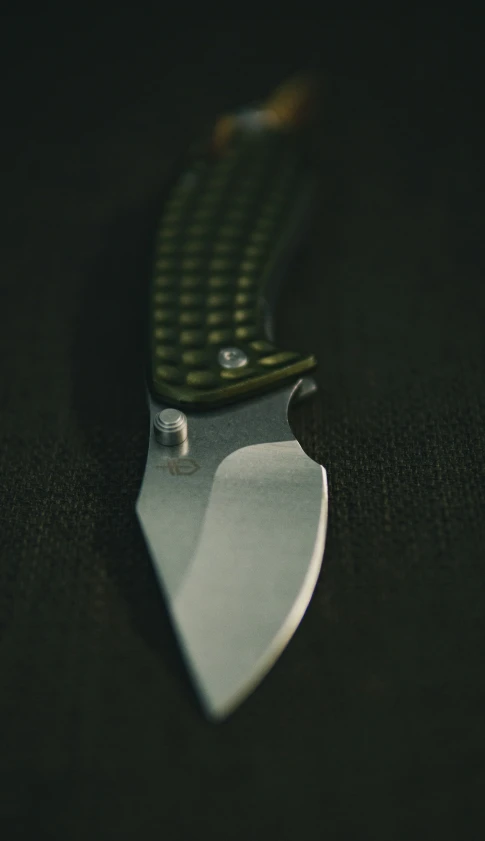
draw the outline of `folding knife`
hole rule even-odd
[[[320,571],[327,521],[326,471],[305,454],[287,424],[289,402],[316,388],[308,373],[317,365],[313,356],[274,347],[270,303],[292,251],[304,231],[315,183],[307,159],[307,132],[312,94],[312,81],[300,76],[280,87],[264,104],[219,118],[173,182],[164,206],[157,237],[155,267],[150,294],[150,348],[149,375],[150,433],[146,469],[137,504],[138,516],[183,654],[206,713],[211,718],[223,718],[235,708],[263,678],[293,634],[306,609]]]

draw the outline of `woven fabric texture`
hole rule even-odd
[[[485,372],[484,127],[480,29],[473,22],[421,12],[401,20],[336,19],[280,21],[276,38],[273,21],[210,22],[188,31],[158,17],[119,11],[114,19],[9,18],[9,85],[4,98],[0,338],[0,835],[4,839],[127,841],[131,839],[320,839],[449,839],[471,841],[483,836],[485,768]],[[308,57],[328,70],[329,85],[314,150],[321,197],[306,251],[280,298],[276,321],[281,344],[318,355],[319,399],[292,418],[304,448],[329,470],[330,518],[324,566],[310,607],[292,642],[257,692],[222,726],[206,723],[193,696],[135,517],[134,504],[143,473],[148,421],[144,390],[144,304],[161,190],[178,152],[216,113],[261,97]]]

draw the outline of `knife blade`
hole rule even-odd
[[[147,545],[187,665],[206,715],[213,719],[223,719],[257,686],[291,638],[309,603],[321,567],[327,520],[326,470],[307,456],[293,435],[288,422],[289,403],[311,393],[316,387],[309,374],[315,367],[315,357],[275,347],[272,320],[272,302],[296,244],[300,241],[312,203],[314,181],[307,157],[307,132],[314,93],[313,80],[298,76],[278,89],[264,104],[218,118],[205,142],[194,147],[171,187],[159,224],[150,300],[150,356],[148,376],[150,427],[146,468],[137,503],[137,512]]]

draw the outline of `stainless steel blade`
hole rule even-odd
[[[326,471],[304,453],[288,425],[288,405],[295,393],[309,385],[308,378],[294,386],[214,412],[188,414],[188,440],[178,447],[160,446],[153,431],[153,419],[163,407],[152,402],[150,440],[145,476],[136,507],[155,568],[170,609],[174,626],[205,710],[212,717],[223,718],[256,686],[273,664],[299,624],[313,592],[322,561],[327,517]]]

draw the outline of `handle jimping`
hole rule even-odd
[[[307,80],[297,80],[280,88],[262,108],[221,118],[215,125],[209,150],[195,158],[177,180],[164,207],[158,234],[151,298],[151,390],[155,398],[174,405],[197,408],[216,407],[245,396],[251,396],[314,368],[315,358],[275,347],[268,334],[265,302],[288,256],[288,244],[294,241],[308,209],[312,184],[306,161],[304,138],[301,126],[311,93]]]

